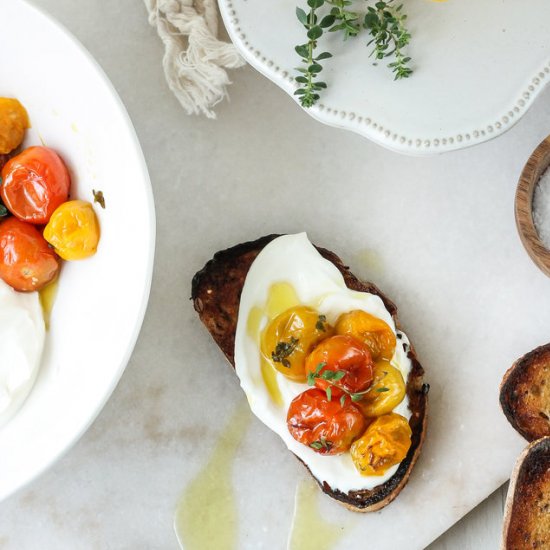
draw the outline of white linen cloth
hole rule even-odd
[[[188,114],[203,114],[210,118],[216,118],[213,107],[227,96],[227,85],[231,83],[226,69],[237,68],[246,63],[232,44],[217,39],[218,31],[218,14],[216,0],[144,0],[149,13],[149,21],[156,29],[165,46],[163,65],[166,79],[170,88]]]

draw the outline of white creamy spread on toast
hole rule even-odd
[[[399,369],[406,383],[412,366],[405,350],[410,345],[406,335],[400,331],[396,331],[395,322],[379,296],[346,288],[343,276],[334,264],[323,258],[310,242],[305,233],[278,237],[265,246],[254,261],[247,275],[241,296],[235,342],[235,368],[253,413],[265,424],[279,435],[289,449],[303,461],[317,480],[345,493],[356,490],[371,489],[384,483],[394,475],[400,464],[393,465],[382,476],[362,476],[355,467],[349,452],[332,456],[324,456],[294,439],[287,428],[286,417],[290,403],[297,395],[308,389],[307,384],[294,382],[274,370],[275,379],[283,404],[276,404],[265,382],[261,367],[260,336],[269,321],[266,308],[270,288],[275,284],[284,283],[291,285],[302,304],[313,308],[326,317],[328,323],[333,324],[342,313],[354,310],[362,310],[385,321],[398,336],[394,355],[390,364]],[[393,411],[410,420],[411,415],[407,395]],[[249,323],[253,315],[256,319],[254,324]]]

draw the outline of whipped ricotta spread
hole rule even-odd
[[[281,437],[289,449],[303,461],[318,480],[344,492],[355,490],[370,489],[382,484],[394,475],[399,465],[395,465],[380,476],[362,476],[356,469],[349,452],[334,456],[324,456],[295,440],[288,431],[286,417],[290,403],[297,395],[308,389],[307,384],[294,382],[275,370],[276,381],[282,400],[282,404],[275,403],[262,375],[261,364],[260,337],[269,320],[266,304],[271,286],[284,283],[292,286],[302,305],[310,306],[325,316],[330,324],[334,324],[341,314],[354,310],[363,310],[385,321],[399,337],[391,364],[399,370],[406,382],[412,366],[405,349],[409,342],[405,334],[396,330],[394,321],[380,297],[372,294],[347,289],[342,275],[335,265],[323,258],[310,242],[305,233],[277,237],[260,252],[248,272],[241,296],[235,344],[235,360],[236,372],[254,414]],[[411,415],[407,396],[393,411],[410,420]],[[255,317],[254,330],[250,331],[251,317]]]
[[[45,339],[45,326],[38,292],[25,293],[17,292],[0,279],[0,426],[6,423],[17,411],[28,395],[34,383],[40,365]]]

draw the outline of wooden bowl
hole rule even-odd
[[[531,155],[523,170],[518,183],[515,200],[515,216],[517,228],[522,242],[532,260],[546,275],[550,277],[550,251],[544,245],[540,239],[534,224],[532,215],[534,191],[542,175],[550,165],[550,136],[543,140]]]

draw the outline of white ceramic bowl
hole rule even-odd
[[[113,87],[97,64],[78,42],[53,20],[22,0],[0,2],[0,19],[3,23],[0,35],[0,96],[16,97],[27,107],[33,127],[27,140],[31,144],[39,139],[59,152],[69,167],[73,180],[71,197],[92,201],[92,189],[103,190],[107,209],[95,208],[101,223],[101,240],[97,254],[89,260],[64,264],[60,279],[42,364],[35,386],[20,411],[0,431],[0,501],[47,468],[82,435],[104,405],[117,383],[128,361],[142,324],[150,289],[154,253],[155,223],[152,192],[145,162],[131,122]]]

